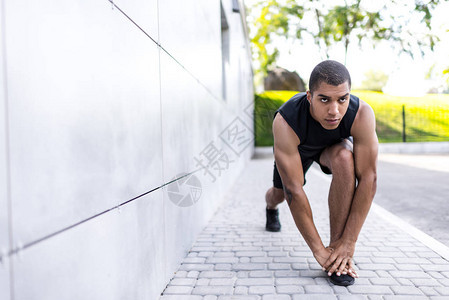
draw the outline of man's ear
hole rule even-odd
[[[307,93],[307,99],[309,102],[310,103],[312,98],[312,94],[309,89],[306,93]]]

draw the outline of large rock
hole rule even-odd
[[[305,85],[303,81],[299,75],[295,72],[291,72],[283,68],[278,67],[273,70],[268,72],[267,76],[264,80],[264,90],[287,90],[305,92]]]

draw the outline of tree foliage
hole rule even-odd
[[[274,67],[280,52],[275,42],[282,38],[289,41],[302,40],[307,35],[311,36],[322,53],[323,58],[329,58],[329,50],[338,43],[343,45],[346,56],[350,43],[357,40],[360,46],[363,40],[369,40],[373,42],[381,40],[389,40],[398,53],[405,52],[412,56],[417,52],[423,54],[426,49],[432,50],[439,38],[431,33],[431,28],[432,13],[439,3],[447,0],[414,0],[414,4],[407,4],[402,0],[395,0],[387,1],[375,10],[369,10],[363,4],[362,0],[344,0],[344,5],[335,5],[330,1],[304,0],[264,0],[255,4],[249,11],[259,11],[258,17],[250,20],[250,33],[254,58],[259,64],[255,71],[266,75],[267,71]],[[404,14],[404,9],[409,10],[410,14]]]

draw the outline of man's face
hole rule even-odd
[[[346,82],[337,86],[330,85],[324,82],[321,82],[317,89],[312,93],[307,90],[307,98],[310,104],[310,113],[315,120],[320,123],[322,127],[328,130],[336,129],[340,123],[348,108],[350,95],[350,89],[347,81]]]

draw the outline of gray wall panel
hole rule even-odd
[[[8,206],[7,183],[7,156],[6,154],[8,145],[6,131],[6,114],[5,110],[6,106],[6,95],[4,71],[4,61],[3,44],[4,38],[3,34],[4,30],[2,16],[3,18],[2,1],[0,0],[0,255],[2,258],[0,261],[0,299],[9,299],[10,293],[9,261],[6,256],[10,248],[9,241],[9,227]]]
[[[112,10],[107,1],[82,2],[23,2],[10,1],[6,2],[9,97],[11,124],[11,173],[14,220],[15,244],[24,244],[116,205],[150,189],[162,185],[162,178],[154,170],[160,166],[160,115],[158,51],[156,45],[149,39],[116,9]]]
[[[164,255],[164,244],[160,242],[159,233],[162,229],[157,226],[152,226],[153,222],[163,224],[162,203],[162,195],[160,189],[123,207],[120,211],[114,211],[101,216],[26,250],[14,259],[16,272],[15,281],[15,300],[50,299],[96,299],[156,299],[165,285],[161,274],[157,271],[161,269]]]
[[[193,74],[217,97],[221,97],[221,35],[220,0],[180,1],[172,1],[159,1],[159,15],[160,43],[170,54]]]
[[[110,0],[118,7],[131,19],[136,23],[148,34],[156,41],[158,41],[158,0]],[[110,4],[111,8],[112,10],[112,4]]]

